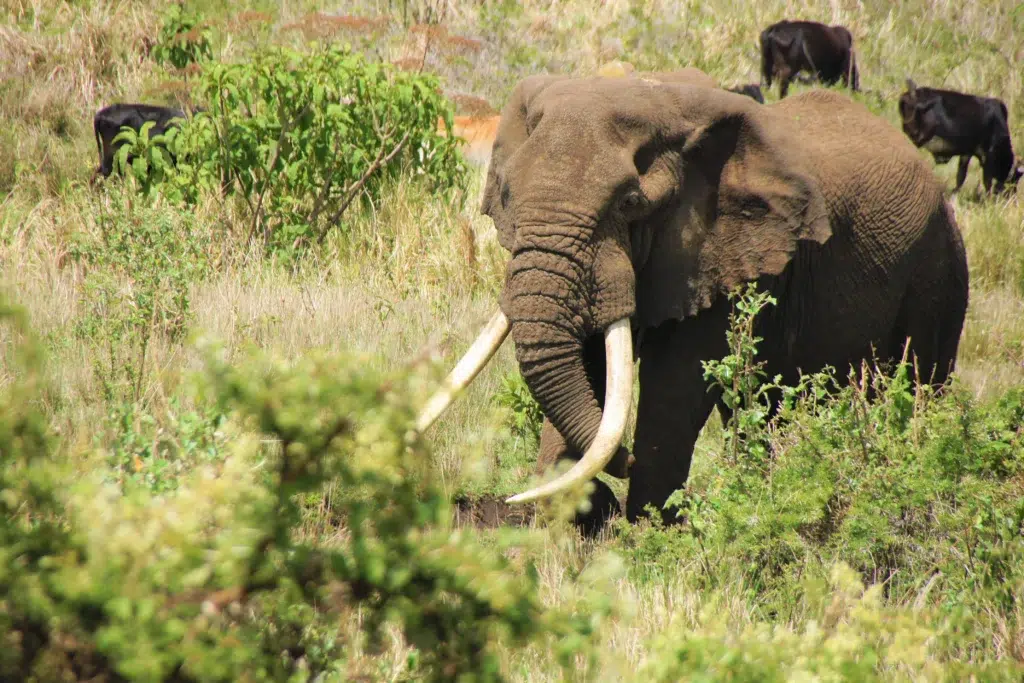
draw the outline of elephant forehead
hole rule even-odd
[[[622,116],[610,108],[598,108],[590,102],[557,101],[542,111],[531,112],[528,140],[508,160],[506,178],[509,182],[524,181],[530,184],[549,182],[551,178],[575,178],[589,183],[618,184],[630,173],[632,156],[643,141],[642,137],[630,132],[643,127],[642,122],[636,121],[632,127],[623,125]],[[560,193],[571,188],[557,187]]]
[[[709,117],[721,92],[705,85],[681,81],[665,81],[637,78],[616,79],[602,78],[568,79],[551,85],[531,105],[527,117],[527,129],[532,132],[543,126],[548,129],[559,128],[575,131],[578,139],[589,131],[606,144],[643,144],[646,138],[667,130],[677,131],[694,127]]]
[[[530,112],[531,118],[536,115],[546,118],[555,114],[560,116],[595,121],[603,120],[610,121],[613,117],[627,115],[634,117],[658,118],[669,103],[668,91],[660,82],[637,78],[621,79],[593,79],[568,80],[554,85],[546,90],[538,100],[536,109]]]
[[[565,129],[559,127],[529,139],[509,161],[504,179],[510,195],[509,207],[520,215],[520,220],[528,220],[528,206],[542,210],[553,207],[563,207],[567,199],[581,211],[588,206],[587,214],[578,216],[581,223],[594,219],[593,212],[599,212],[600,206],[617,188],[629,180],[635,172],[628,149],[603,142],[593,131],[577,127]]]

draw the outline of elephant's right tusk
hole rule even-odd
[[[633,357],[630,320],[625,318],[613,323],[605,332],[605,340],[607,369],[605,403],[600,424],[594,440],[584,455],[571,469],[556,480],[509,498],[507,503],[523,503],[552,496],[559,492],[591,479],[601,471],[616,453],[621,443],[632,401],[633,377]]]
[[[509,333],[510,325],[508,319],[499,308],[486,325],[472,345],[444,381],[441,388],[428,400],[416,421],[416,430],[421,433],[427,430],[452,402],[457,394],[469,385],[498,349]]]

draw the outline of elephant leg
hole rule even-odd
[[[560,459],[569,457],[569,449],[563,438],[548,419],[544,417],[540,436],[540,440],[535,472],[540,475],[551,468]]]
[[[931,374],[933,386],[937,388],[946,383],[954,370],[962,331],[967,309],[966,299],[967,267],[966,261],[953,263],[945,287],[948,297],[941,310],[937,337],[936,360],[934,370]]]
[[[965,182],[971,157],[967,155],[959,157],[956,184],[954,191],[959,191],[962,186]]]
[[[627,500],[627,517],[631,522],[648,513],[643,509],[649,504],[662,511],[665,523],[680,521],[663,509],[663,505],[672,493],[684,486],[688,477],[694,446],[700,431],[721,396],[721,390],[707,387],[700,360],[722,358],[727,352],[725,334],[729,305],[725,302],[694,318],[664,324],[647,334],[640,352],[640,395],[634,444],[635,461],[630,471],[630,482]]]
[[[966,262],[952,262],[942,276],[936,273],[935,264],[949,249],[937,249],[924,260],[925,264],[912,278],[903,299],[891,340],[888,355],[894,367],[905,352],[910,365],[911,378],[938,389],[947,381],[954,367],[963,323],[966,315],[966,289],[967,275]]]
[[[598,479],[593,480],[595,488],[590,495],[590,510],[586,512],[577,512],[572,522],[586,538],[593,537],[601,530],[609,519],[622,512],[618,500],[608,485]],[[563,437],[546,417],[542,427],[536,470],[539,475],[549,469],[560,459],[578,460],[582,455],[567,445]]]

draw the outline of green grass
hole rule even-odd
[[[908,75],[920,84],[1002,97],[1008,106],[1015,149],[1024,153],[1024,13],[1013,0],[973,3],[921,0],[830,3],[720,0],[396,3],[362,0],[341,3],[345,14],[390,20],[374,29],[302,18],[335,6],[310,0],[283,5],[255,0],[228,2],[191,2],[213,23],[215,59],[242,60],[253,48],[273,43],[301,48],[306,39],[338,41],[388,61],[423,59],[424,34],[408,31],[416,21],[439,17],[451,35],[470,37],[479,44],[428,38],[425,67],[440,74],[447,92],[477,95],[498,109],[519,78],[540,72],[588,74],[610,59],[623,59],[645,70],[697,65],[726,85],[758,81],[757,35],[764,26],[787,15],[844,24],[854,32],[863,93],[855,97],[897,126],[896,100]],[[759,547],[752,540],[719,541],[719,567],[710,581],[692,533],[647,528],[611,531],[594,543],[536,524],[531,543],[513,562],[535,562],[545,602],[569,603],[576,576],[613,548],[625,559],[609,594],[622,608],[600,631],[599,680],[670,680],[683,674],[665,661],[705,661],[704,670],[724,676],[730,656],[764,668],[734,671],[735,680],[749,680],[753,671],[776,671],[780,681],[799,669],[798,652],[830,671],[823,654],[875,647],[881,663],[870,671],[889,679],[940,680],[951,661],[969,659],[988,664],[1024,662],[1024,618],[1019,604],[997,605],[988,590],[934,578],[939,556],[912,549],[899,580],[863,569],[882,557],[854,562],[853,545],[806,549],[807,576],[786,576],[781,595],[792,599],[788,610],[746,574],[739,550]],[[409,178],[400,179],[379,203],[354,216],[346,234],[335,234],[297,265],[275,262],[245,243],[247,227],[233,202],[205,198],[193,213],[206,270],[190,287],[189,335],[153,334],[129,432],[166,442],[165,459],[198,457],[187,415],[203,415],[203,399],[190,390],[190,376],[200,365],[193,339],[204,334],[222,340],[230,358],[252,345],[296,360],[312,350],[365,352],[383,371],[414,366],[436,381],[459,355],[494,309],[507,255],[495,242],[493,224],[477,212],[480,178],[476,177],[463,210],[437,200]],[[46,342],[54,386],[45,397],[45,409],[69,460],[88,442],[106,445],[111,468],[129,463],[144,477],[158,459],[132,458],[142,437],[118,441],[96,368],[110,350],[102,342],[75,335],[91,315],[88,267],[73,256],[80,239],[100,237],[99,208],[113,190],[90,191],[87,182],[97,162],[91,115],[111,101],[188,102],[191,77],[146,58],[165,3],[87,0],[79,3],[3,3],[0,9],[0,286],[28,309],[32,324]],[[974,161],[964,190],[952,201],[970,253],[971,301],[957,365],[960,391],[985,407],[1024,381],[1024,208],[1020,196],[992,199],[979,195],[980,170]],[[447,492],[502,495],[520,489],[532,474],[532,443],[512,435],[493,397],[515,364],[508,345],[428,436]],[[715,493],[726,470],[721,423],[714,417],[698,441],[692,480],[694,491]],[[409,648],[392,633],[380,654],[360,649],[351,656],[349,674],[392,679],[402,676]],[[560,680],[552,653],[534,647],[505,654],[505,665],[515,680]],[[943,519],[901,529],[894,543],[928,545],[926,534],[941,531],[954,551],[976,520]],[[337,535],[322,507],[304,522],[309,534]],[[1019,473],[984,491],[998,501],[1020,490]],[[972,590],[980,591],[973,615],[951,617]],[[840,560],[862,569],[859,579],[829,568]],[[954,163],[935,171],[952,188]],[[982,623],[974,641],[956,629]],[[0,387],[13,380],[7,364],[0,365]],[[781,449],[795,448],[792,433],[778,437]],[[992,547],[1016,561],[1014,545]],[[899,471],[883,470],[882,483],[898,480]],[[881,583],[878,596],[857,584]],[[952,420],[949,404],[934,413]],[[790,496],[800,488],[778,484]],[[170,470],[152,476],[169,481]]]

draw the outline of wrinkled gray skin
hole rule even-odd
[[[840,93],[814,90],[765,107],[742,95],[672,81],[672,74],[657,74],[662,83],[633,79],[531,77],[518,84],[501,117],[481,209],[494,220],[501,245],[511,253],[500,305],[510,320],[520,371],[545,414],[538,466],[544,467],[561,457],[577,458],[593,440],[601,417],[605,372],[602,333],[616,319],[630,317],[639,365],[640,392],[626,515],[634,521],[649,503],[660,509],[669,495],[686,483],[695,439],[721,396],[702,379],[701,361],[724,357],[730,288],[757,280],[779,300],[757,322],[769,376],[780,372],[786,382],[830,364],[843,370],[863,359],[900,359],[908,336],[921,376],[942,384],[953,369],[968,298],[968,278],[962,238],[932,172],[901,133]],[[580,520],[592,531],[617,504],[602,483],[591,519]],[[626,475],[624,449],[605,470]]]

